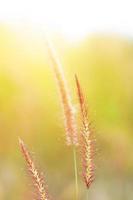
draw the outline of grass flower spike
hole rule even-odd
[[[31,157],[31,156],[24,143],[20,138],[19,140],[19,144],[23,155],[27,164],[28,170],[30,173],[31,177],[33,181],[33,184],[36,190],[37,194],[37,199],[40,200],[50,200],[50,198],[48,194],[47,187],[42,177],[36,167]]]
[[[57,84],[59,91],[61,99],[61,103],[63,108],[64,118],[66,137],[67,145],[78,145],[77,128],[75,116],[75,112],[74,107],[72,104],[72,102],[69,90],[67,84],[62,68],[61,64],[51,43],[47,39],[46,43],[48,50],[48,52],[52,68],[54,72],[57,82]]]
[[[77,75],[76,77],[75,75],[77,88],[79,101],[81,112],[81,119],[82,123],[81,138],[80,144],[81,146],[82,166],[82,171],[83,177],[87,188],[89,188],[94,179],[94,169],[93,150],[94,152],[93,143],[92,132],[89,121],[87,106],[85,100],[80,84],[78,80]]]

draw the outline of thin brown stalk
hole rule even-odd
[[[40,174],[34,163],[34,161],[33,161],[31,156],[24,143],[20,138],[19,140],[19,144],[23,155],[27,164],[27,167],[33,182],[33,184],[37,192],[37,199],[42,200],[50,200],[50,198],[48,194],[47,187],[44,181],[42,176]]]
[[[56,54],[55,50],[49,40],[46,40],[46,44],[48,51],[49,59],[51,63],[52,68],[54,72],[55,77],[57,81],[57,84],[59,91],[61,99],[62,109],[63,107],[64,118],[66,137],[66,138],[67,145],[78,145],[77,127],[75,116],[74,106],[73,106],[69,90],[67,84],[66,79],[63,72],[61,64]]]
[[[87,188],[89,188],[94,179],[94,158],[93,154],[94,150],[93,141],[93,136],[89,121],[88,111],[87,106],[85,100],[84,94],[83,93],[78,79],[77,76],[75,76],[76,80],[76,84],[77,88],[79,101],[81,112],[82,129],[81,130],[81,139],[80,143],[81,147],[82,167],[83,168],[82,172],[85,183]]]

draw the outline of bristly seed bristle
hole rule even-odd
[[[85,183],[87,188],[89,188],[94,179],[94,152],[93,137],[92,132],[89,121],[88,112],[87,106],[85,100],[80,84],[78,79],[76,75],[75,75],[77,90],[79,101],[81,112],[81,119],[82,123],[81,136],[80,144],[81,148],[82,166],[82,172]]]
[[[37,200],[50,200],[50,196],[48,194],[47,187],[44,181],[42,176],[41,176],[34,163],[29,152],[26,147],[24,143],[20,138],[19,140],[19,144],[23,155],[27,164],[27,167],[31,177],[33,181],[33,184],[36,190],[37,194]]]

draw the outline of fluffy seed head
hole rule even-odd
[[[78,79],[77,76],[75,76],[77,89],[78,93],[79,102],[81,111],[81,117],[82,125],[81,134],[81,138],[80,142],[81,148],[82,166],[82,172],[85,183],[87,188],[89,188],[94,179],[94,164],[93,153],[94,149],[93,144],[92,132],[89,121],[88,114],[87,106],[85,100],[80,84]]]
[[[67,145],[78,145],[77,128],[75,116],[74,106],[73,106],[69,90],[67,84],[62,68],[61,64],[56,54],[55,50],[50,42],[47,39],[46,44],[48,51],[49,56],[51,64],[56,80],[57,80],[57,84],[59,91],[61,99],[62,109],[63,107],[64,119],[65,129],[66,135],[66,139]]]
[[[38,198],[36,199],[41,200],[50,200],[50,198],[48,194],[47,188],[42,176],[41,176],[34,163],[29,152],[26,147],[24,143],[20,138],[19,140],[19,144],[23,155],[27,164],[27,167],[31,177],[33,181],[33,184],[36,190]]]

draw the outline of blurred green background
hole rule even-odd
[[[36,32],[30,29],[22,30],[14,30],[7,26],[1,25],[0,28],[0,199],[9,200],[19,200],[30,199],[31,192],[33,191],[25,168],[25,164],[20,151],[18,143],[18,137],[21,137],[28,146],[31,151],[39,167],[45,174],[49,188],[50,193],[57,199],[66,200],[74,200],[74,185],[73,162],[71,148],[66,147],[62,113],[59,98],[52,70],[49,66],[47,54],[47,50],[45,46],[43,35]],[[71,43],[58,35],[53,36],[53,40],[64,69],[75,105],[76,109],[78,105],[74,76],[76,72],[84,89],[86,96],[96,136],[97,143],[96,156],[96,176],[95,181],[89,191],[89,200],[133,200],[133,158],[132,154],[133,150],[133,41],[129,39],[120,37],[119,35],[103,35],[98,33],[90,36],[79,42]],[[85,188],[81,176],[80,158],[79,161],[79,181],[80,199],[85,199]]]

